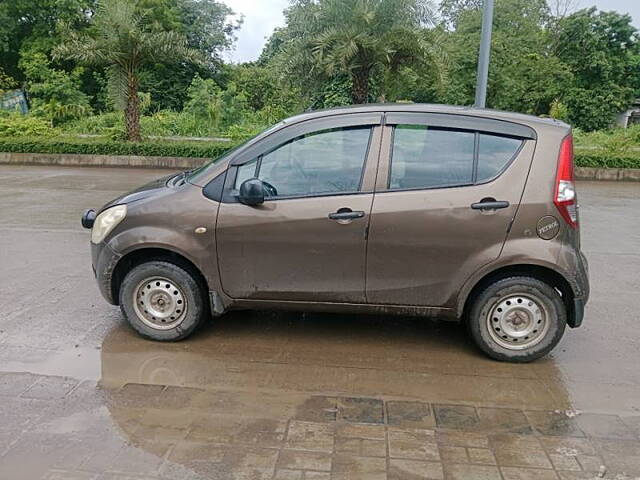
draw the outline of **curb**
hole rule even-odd
[[[124,156],[73,154],[47,154],[25,153],[0,153],[0,164],[19,165],[38,165],[42,166],[49,165],[87,167],[121,167],[144,168],[173,169],[188,169],[198,167],[210,159],[206,158],[174,157],[140,156]],[[583,167],[577,167],[575,172],[577,180],[619,181],[640,182],[640,169],[599,168]]]
[[[576,179],[579,180],[615,181],[638,182],[640,181],[640,169],[603,168],[581,167],[576,167],[575,171]]]
[[[0,153],[0,164],[11,165],[34,165],[43,166],[47,165],[89,167],[119,167],[173,169],[188,169],[197,167],[211,159],[205,158],[173,157],[141,156],[124,156],[73,154],[47,154],[25,153]]]

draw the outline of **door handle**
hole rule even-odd
[[[510,205],[508,201],[497,201],[493,198],[488,197],[483,199],[479,202],[471,204],[471,208],[475,210],[492,210],[506,208]]]
[[[351,220],[364,217],[365,213],[364,211],[354,211],[349,208],[339,208],[336,212],[328,214],[328,218],[332,220],[344,221],[345,220]]]

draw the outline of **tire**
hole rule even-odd
[[[476,345],[487,355],[495,360],[522,363],[530,362],[544,356],[552,350],[562,338],[566,325],[566,308],[559,294],[554,288],[540,280],[524,276],[503,278],[488,286],[478,294],[472,304],[467,321],[467,327]]]
[[[181,266],[164,261],[154,260],[136,266],[129,271],[122,282],[119,293],[119,301],[122,312],[133,329],[144,338],[159,341],[177,341],[188,337],[204,321],[208,311],[204,290],[190,272]]]

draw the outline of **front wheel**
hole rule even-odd
[[[529,277],[520,276],[501,279],[485,288],[475,299],[472,305],[468,319],[468,328],[475,343],[489,356],[497,360],[515,362],[528,362],[538,359],[550,352],[557,344],[562,337],[566,326],[566,310],[562,299],[556,290],[542,281]]]
[[[188,337],[205,318],[207,310],[203,290],[192,274],[180,266],[164,261],[150,261],[136,266],[128,272],[121,285],[119,297],[121,309],[131,326],[143,337],[159,341],[176,341]]]

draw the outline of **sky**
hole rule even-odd
[[[226,60],[236,62],[252,61],[257,59],[266,41],[276,27],[282,26],[284,22],[282,12],[289,5],[289,0],[219,0],[233,9],[236,14],[242,14],[244,18],[243,26],[237,34],[238,39],[233,50],[223,54]],[[575,0],[579,9],[595,6],[603,10],[613,10],[631,14],[635,26],[640,28],[640,0]]]

